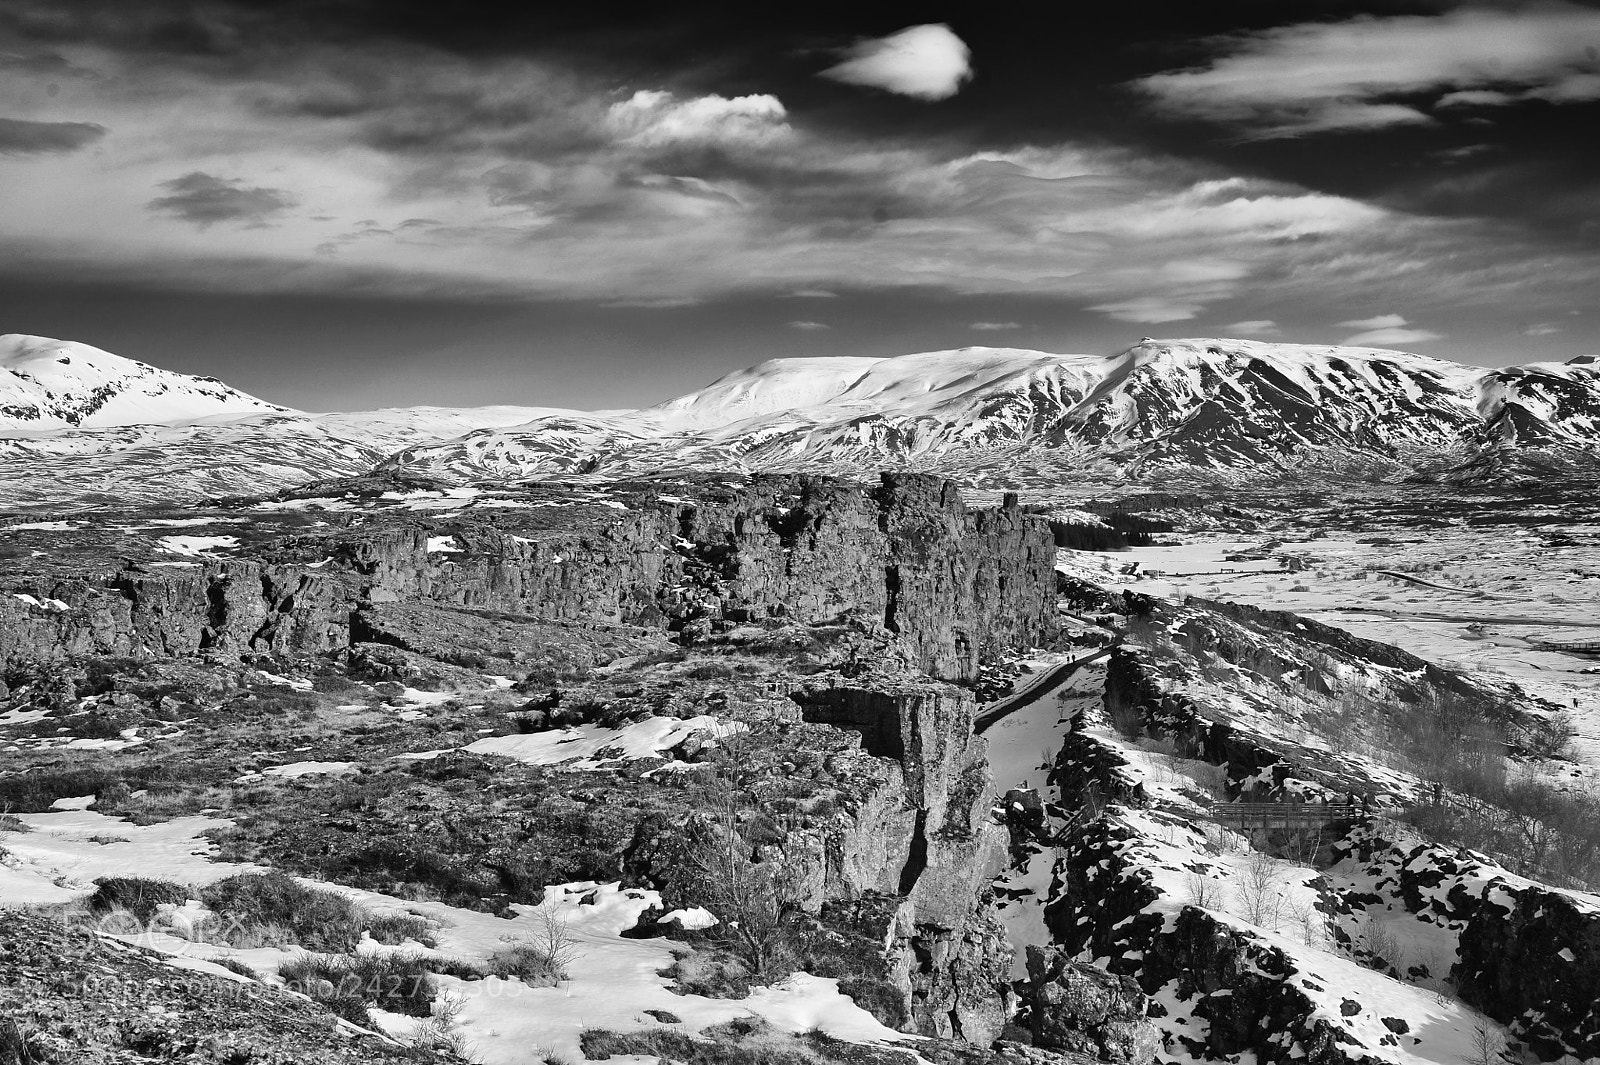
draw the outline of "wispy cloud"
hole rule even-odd
[[[1370,318],[1342,321],[1340,326],[1362,330],[1346,338],[1340,343],[1355,346],[1377,346],[1382,347],[1421,343],[1443,339],[1443,335],[1429,330],[1414,327],[1402,315],[1391,313]]]
[[[1203,309],[1201,304],[1152,296],[1144,296],[1120,301],[1092,306],[1091,310],[1099,311],[1119,321],[1152,324],[1192,319]]]
[[[200,171],[195,171],[161,183],[169,194],[151,200],[147,207],[153,211],[167,213],[203,228],[223,222],[233,222],[250,225],[263,225],[273,216],[293,206],[297,200],[284,190],[246,185],[241,180],[220,178]]]
[[[97,124],[84,122],[48,122],[0,117],[0,155],[31,155],[64,153],[76,151],[101,139],[107,132],[106,128]]]
[[[1002,331],[1013,330],[1021,328],[1021,323],[1010,321],[978,321],[970,323],[969,328],[976,331]]]
[[[805,331],[813,331],[826,330],[832,328],[826,324],[811,320],[795,320],[787,323],[788,327],[796,330]]]
[[[1232,323],[1223,327],[1229,333],[1245,336],[1271,336],[1280,335],[1282,331],[1276,322],[1272,320],[1246,320]]]
[[[1221,39],[1225,53],[1204,66],[1146,76],[1137,83],[1164,112],[1241,126],[1262,137],[1279,137],[1334,130],[1353,130],[1430,123],[1433,117],[1402,96],[1435,96],[1434,107],[1499,107],[1520,99],[1571,102],[1600,99],[1600,12],[1565,2],[1514,6],[1467,5],[1439,15],[1365,16],[1340,22],[1304,23]]]
[[[1371,330],[1397,328],[1407,325],[1407,320],[1399,314],[1391,313],[1364,319],[1345,320],[1337,323],[1345,327],[1363,330]]]
[[[823,77],[850,84],[872,87],[928,101],[942,100],[955,95],[972,74],[969,47],[945,24],[926,24],[907,28],[884,38],[862,41],[847,50],[848,59],[822,72]]]
[[[606,112],[607,127],[621,140],[647,147],[683,144],[718,144],[767,145],[791,136],[786,109],[776,97],[764,94],[727,98],[714,94],[684,99],[662,90],[638,90],[627,99],[614,104]]]

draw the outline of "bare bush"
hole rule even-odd
[[[700,897],[719,920],[717,928],[731,948],[755,976],[771,976],[792,959],[791,927],[799,902],[792,872],[778,855],[763,861],[741,832],[741,802],[732,787],[725,785],[689,826],[695,845],[690,859]]]
[[[569,967],[584,955],[565,919],[547,909],[541,909],[534,918],[535,930],[524,938],[508,936],[502,938],[507,945],[495,951],[486,961],[485,970],[492,975],[516,978],[532,986],[554,986],[570,977]]]
[[[1220,910],[1224,908],[1221,886],[1218,882],[1209,877],[1197,872],[1191,872],[1187,878],[1186,884],[1191,904],[1201,909]]]
[[[1253,852],[1243,868],[1241,881],[1236,888],[1240,905],[1240,916],[1254,924],[1272,930],[1277,929],[1283,902],[1280,887],[1282,876],[1276,861],[1269,855],[1261,852]]]

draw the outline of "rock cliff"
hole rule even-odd
[[[908,665],[944,680],[972,680],[980,661],[1008,647],[1047,643],[1055,633],[1051,538],[1046,522],[1017,508],[1014,497],[994,511],[968,511],[952,484],[926,475],[886,474],[875,488],[807,476],[777,476],[701,484],[693,500],[638,486],[598,505],[579,498],[482,517],[426,519],[405,512],[364,514],[334,531],[270,537],[228,555],[185,562],[151,551],[112,567],[33,563],[50,552],[46,533],[30,533],[43,548],[0,568],[0,631],[0,666],[93,654],[162,657],[218,652],[324,653],[349,646],[352,613],[363,603],[420,602],[504,612],[533,618],[667,627],[688,642],[728,625],[775,618],[811,625],[848,619],[883,632]],[[270,534],[270,514],[249,519]]]
[[[861,733],[864,751],[895,762],[899,769],[858,811],[849,830],[829,838],[827,879],[836,897],[854,899],[871,894],[897,899],[893,912],[884,914],[875,933],[889,950],[888,967],[896,983],[909,989],[909,1011],[918,1033],[986,1045],[998,1038],[1012,1009],[1008,976],[1012,949],[993,911],[987,887],[1000,866],[1005,851],[1006,831],[989,816],[994,804],[984,741],[972,733],[976,704],[965,690],[931,681],[814,685],[794,694],[805,719]]]

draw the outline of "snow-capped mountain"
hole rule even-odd
[[[212,379],[173,373],[78,343],[11,334],[0,337],[0,505],[63,508],[104,503],[173,502],[191,497],[264,493],[315,479],[360,474],[396,451],[415,444],[447,440],[481,428],[507,426],[569,412],[540,407],[504,406],[464,409],[424,407],[316,415],[271,404]]]
[[[170,372],[80,343],[18,334],[0,335],[0,429],[46,430],[182,422],[211,417],[286,411],[283,407],[250,396],[214,379]]]
[[[1490,369],[1381,349],[1207,339],[1147,340],[1114,356],[1062,355],[1012,348],[969,348],[888,358],[775,360],[727,376],[696,392],[644,410],[610,415],[561,415],[405,450],[384,467],[453,480],[536,477],[580,473],[631,475],[666,466],[842,472],[901,467],[936,469],[996,484],[1092,468],[1122,474],[1168,469],[1257,472],[1293,465],[1461,466],[1477,458],[1531,450],[1592,460],[1600,435],[1600,370],[1591,360]]]
[[[854,476],[884,468],[934,469],[984,487],[1046,487],[1089,478],[1200,471],[1207,477],[1253,476],[1285,470],[1398,477],[1422,471],[1490,482],[1530,470],[1600,469],[1600,367],[1592,358],[1487,370],[1397,351],[1226,340],[1148,340],[1113,356],[1054,354],[1023,349],[978,347],[894,357],[772,360],[725,376],[701,389],[643,410],[587,412],[537,407],[429,408],[314,415],[278,407],[211,380],[170,373],[78,344],[10,335],[0,340],[8,375],[0,375],[0,505],[46,507],[260,493],[379,469],[456,483],[581,475],[630,476],[666,469],[807,471]]]

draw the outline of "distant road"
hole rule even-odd
[[[1420,611],[1389,608],[1338,606],[1307,611],[1312,614],[1334,612],[1364,613],[1397,618],[1424,618],[1434,620],[1527,625],[1547,628],[1600,628],[1600,621],[1583,621],[1568,619],[1553,620],[1549,617],[1535,618],[1510,615],[1468,615],[1431,611]]]
[[[1108,655],[1121,641],[1115,641],[1083,656],[1057,664],[1030,678],[1027,684],[989,706],[974,718],[974,734],[981,734],[993,725],[1018,709],[1030,705],[1056,689],[1081,667]]]
[[[1480,590],[1449,585],[1420,578],[1413,575],[1397,571],[1385,570],[1378,570],[1377,573],[1428,588],[1476,596],[1489,599],[1508,600],[1514,600],[1518,597],[1502,596]]]

